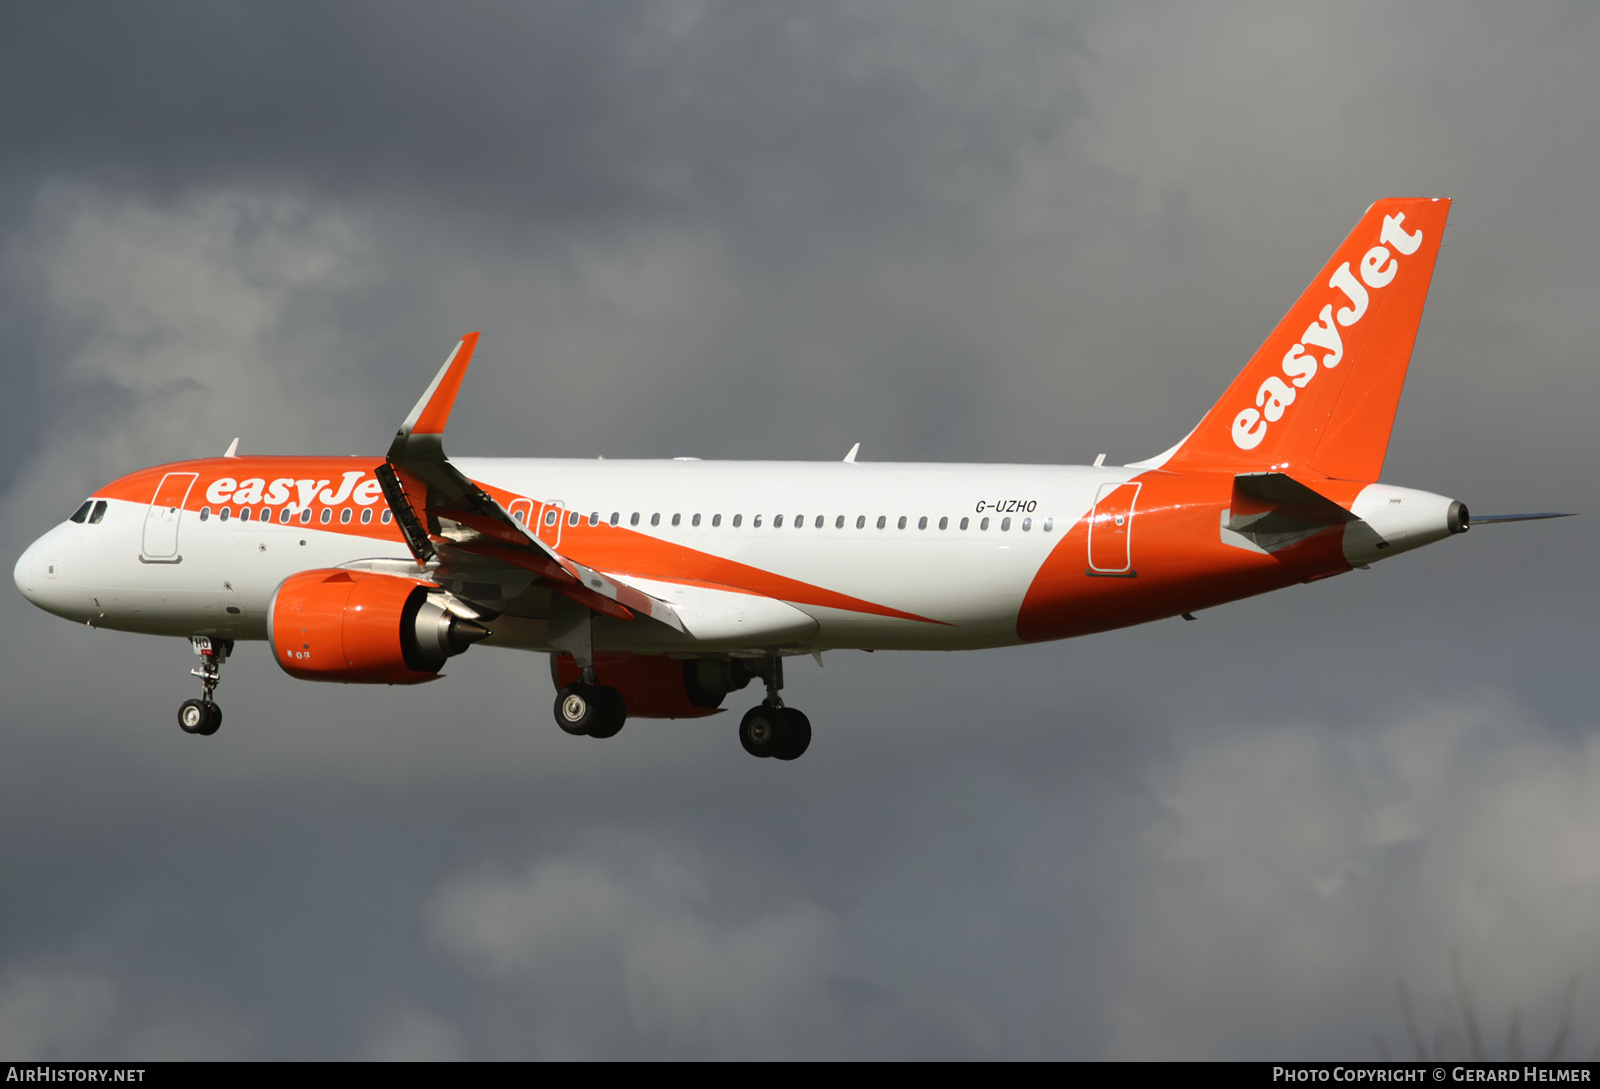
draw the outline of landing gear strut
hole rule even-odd
[[[221,708],[213,701],[213,694],[220,680],[220,668],[231,653],[234,645],[232,640],[218,639],[206,636],[192,636],[190,641],[194,652],[201,660],[200,668],[191,670],[192,675],[200,678],[203,690],[203,698],[187,700],[179,707],[178,720],[181,729],[187,733],[209,736],[217,732],[222,720]]]
[[[779,693],[783,684],[782,657],[774,652],[765,659],[758,673],[766,683],[768,693],[766,699],[743,716],[738,730],[740,743],[748,754],[758,757],[774,757],[781,760],[795,760],[809,748],[812,733],[809,719],[797,709],[784,706]]]

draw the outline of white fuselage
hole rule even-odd
[[[535,499],[518,510],[548,544],[563,550],[580,548],[592,521],[620,526],[661,556],[628,565],[632,583],[681,606],[697,647],[729,649],[778,641],[804,647],[919,647],[957,649],[1017,643],[1017,613],[1032,581],[1067,529],[1087,516],[1101,487],[1133,478],[1131,469],[1008,465],[821,463],[458,458],[453,463],[487,489]],[[16,564],[16,581],[30,600],[58,615],[108,628],[173,635],[209,634],[242,639],[265,639],[267,603],[282,580],[299,571],[377,560],[404,569],[413,561],[396,528],[375,517],[359,532],[361,510],[382,511],[383,502],[331,505],[312,501],[302,524],[293,496],[244,522],[233,503],[198,503],[208,479],[203,468],[188,507],[176,514],[175,547],[161,562],[144,555],[153,502],[113,498],[98,524],[64,522],[36,541]],[[671,574],[671,549],[707,556],[884,607],[886,615]],[[596,646],[646,650],[686,646],[683,635],[652,625],[602,619],[596,628]],[[542,620],[502,617],[491,642],[544,649]],[[603,550],[591,565],[607,571]],[[341,524],[344,506],[356,516]]]

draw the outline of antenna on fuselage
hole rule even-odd
[[[854,464],[861,444],[858,442],[853,445],[848,453],[843,459],[844,462]]]
[[[237,452],[240,439],[236,436],[229,445],[223,456],[227,458],[235,458],[238,456]]]

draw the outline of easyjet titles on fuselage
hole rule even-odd
[[[211,482],[204,493],[208,503],[220,505],[232,503],[244,506],[263,504],[269,506],[287,506],[292,510],[309,508],[314,500],[333,507],[351,500],[363,506],[370,506],[382,497],[381,483],[370,473],[361,469],[344,472],[336,490],[329,479],[303,479],[279,478],[268,481],[262,477],[251,477],[240,480],[232,477],[221,477]]]

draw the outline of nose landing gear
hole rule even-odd
[[[191,670],[191,674],[201,679],[203,690],[203,698],[187,700],[179,707],[178,720],[181,729],[187,733],[208,736],[216,733],[222,722],[222,710],[213,700],[213,694],[220,680],[220,668],[230,655],[234,645],[232,640],[218,639],[207,636],[192,636],[190,641],[194,652],[201,660],[201,667]]]
[[[186,733],[202,735],[213,735],[220,726],[222,715],[220,708],[215,704],[196,699],[189,699],[181,705],[178,714],[179,725]]]

